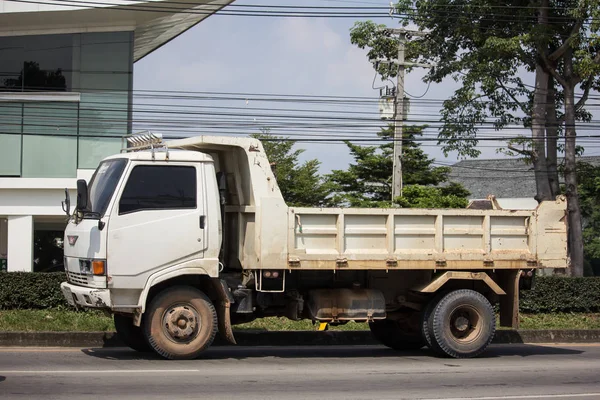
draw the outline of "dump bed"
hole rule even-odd
[[[563,268],[567,267],[566,200],[562,196],[555,201],[542,202],[535,210],[412,209],[328,209],[290,208],[288,219],[288,243],[290,264],[296,268],[321,269],[345,268],[350,269],[470,269],[519,269],[539,267],[550,268]]]

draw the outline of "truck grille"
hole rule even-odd
[[[88,283],[88,277],[86,274],[78,273],[67,271],[67,278],[70,283],[78,284],[83,285],[87,285]]]

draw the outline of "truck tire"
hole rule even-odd
[[[439,301],[439,297],[433,297],[430,301],[425,307],[422,314],[421,325],[421,334],[424,341],[429,348],[433,349],[434,344],[432,340],[432,335],[431,331],[432,319],[433,310]]]
[[[142,328],[135,326],[132,318],[124,315],[114,314],[114,322],[117,334],[120,340],[129,347],[139,352],[151,352],[152,350],[145,337]]]
[[[431,349],[439,353],[439,348],[437,348],[435,341],[432,340],[433,334],[431,328],[433,321],[433,311],[439,302],[446,294],[446,292],[436,294],[426,305],[421,315],[421,334],[426,345]]]
[[[377,320],[369,323],[370,330],[375,339],[384,345],[395,350],[402,351],[418,350],[424,346],[424,342],[418,330],[419,329],[412,329],[399,321],[386,319],[384,320]]]
[[[167,289],[160,293],[151,301],[144,323],[144,332],[150,346],[161,356],[168,359],[195,359],[212,344],[218,329],[217,314],[213,305],[209,298],[198,289],[188,286],[179,286]]]
[[[479,356],[488,346],[494,337],[496,325],[494,310],[489,301],[481,294],[472,290],[463,289],[450,292],[441,298],[433,308],[429,317],[429,331],[432,349],[442,355],[454,358],[469,358]]]

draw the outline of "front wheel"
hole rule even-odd
[[[203,293],[195,288],[187,286],[181,286],[168,289],[158,294],[151,302],[144,323],[144,332],[151,347],[161,356],[168,359],[193,359],[197,357],[212,344],[218,328],[216,311],[210,299]]]
[[[481,294],[475,291],[464,289],[450,292],[441,298],[433,308],[428,319],[429,338],[435,351],[443,355],[455,358],[466,358],[475,357],[483,352],[491,342],[495,334],[496,324],[494,310],[489,301]]]

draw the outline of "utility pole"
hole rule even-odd
[[[398,52],[397,61],[383,60],[376,60],[379,62],[385,62],[398,65],[395,106],[394,119],[394,138],[393,168],[392,199],[402,195],[403,184],[402,175],[403,129],[404,111],[405,107],[404,100],[404,77],[405,67],[411,67],[409,66],[430,68],[432,65],[417,63],[405,62],[405,43],[408,36],[424,36],[425,32],[411,31],[399,28],[397,29],[389,29],[392,33],[398,35]]]
[[[394,141],[393,164],[393,175],[392,200],[402,195],[403,184],[402,177],[402,150],[404,107],[404,64],[405,60],[404,53],[404,44],[406,40],[406,32],[402,30],[397,31],[399,43],[398,46],[398,65],[399,69],[397,75],[397,83],[394,119]]]

